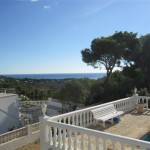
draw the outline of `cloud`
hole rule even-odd
[[[57,2],[52,3],[55,5],[59,5],[59,2],[55,1]]]
[[[17,1],[24,2],[38,2],[40,0],[19,0]]]
[[[31,2],[37,2],[39,0],[31,0]]]
[[[44,5],[44,7],[42,8],[46,9],[50,9],[50,6],[48,5]]]
[[[101,11],[105,10],[114,3],[114,0],[111,1],[107,2],[106,2],[103,4],[102,5],[98,4],[96,5],[90,7],[92,8],[87,9],[89,10],[85,12],[83,16],[86,16],[95,14],[100,12]]]
[[[53,2],[48,4],[46,4],[42,7],[46,10],[49,9],[52,9],[56,7],[60,4],[58,1]]]

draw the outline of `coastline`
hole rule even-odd
[[[49,74],[10,74],[0,75],[1,76],[9,77],[14,78],[22,79],[26,78],[31,79],[74,79],[72,78],[77,79],[83,78],[96,79],[101,78],[105,76],[107,74],[105,73],[53,73]]]

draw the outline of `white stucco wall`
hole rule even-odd
[[[0,134],[7,132],[9,128],[12,128],[14,126],[16,129],[19,125],[19,114],[18,99],[18,95],[14,94],[10,94],[0,93]]]

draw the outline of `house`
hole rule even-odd
[[[0,134],[4,133],[13,129],[18,128],[19,124],[19,110],[18,99],[18,95],[16,94],[0,93]]]

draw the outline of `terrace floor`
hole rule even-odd
[[[105,129],[99,125],[90,127],[91,128],[93,129],[107,132],[120,135],[134,138],[139,139],[148,132],[150,131],[150,111],[146,110],[142,113],[139,113],[135,110],[131,112],[126,114],[121,117],[121,121],[117,124],[114,125],[106,124],[106,128]]]
[[[121,120],[118,124],[112,125],[109,123],[108,125],[106,122],[106,127],[105,129],[100,125],[88,127],[91,129],[107,132],[115,134],[129,137],[139,139],[148,132],[150,131],[150,109],[149,111],[145,110],[143,113],[139,113],[135,110],[133,111],[122,116],[121,115]],[[88,137],[86,136],[84,136],[85,148],[84,150],[88,150]],[[92,145],[92,149],[96,150],[95,149],[96,143],[96,139],[92,137],[91,141]],[[110,142],[108,142],[108,145],[107,150],[112,150],[112,143]],[[132,150],[132,149],[129,145],[125,145],[124,148],[124,150]],[[82,136],[78,135],[79,146],[78,147],[80,150],[80,145],[81,137]],[[121,150],[121,148],[119,144],[117,144],[115,150]],[[139,150],[138,147],[136,150],[138,149]],[[101,149],[103,149],[102,147]]]
[[[101,126],[100,125],[88,127],[91,129],[98,130],[115,134],[125,136],[134,138],[139,139],[148,132],[150,131],[150,111],[146,110],[142,113],[139,113],[135,110],[131,112],[126,114],[121,117],[121,121],[117,124],[113,125],[109,124],[106,123],[106,127],[105,129]],[[17,150],[38,150],[40,149],[38,141],[35,145],[35,143],[30,144],[19,149]],[[92,139],[91,141],[93,146],[91,147],[95,147],[95,139]],[[131,148],[127,145],[126,144],[125,150],[131,150]],[[88,140],[88,139],[85,135],[84,139],[85,141],[85,146]],[[81,137],[82,136],[78,135],[78,142],[80,142]],[[111,143],[108,149],[108,150],[112,150],[112,146]],[[118,150],[120,149],[118,145],[118,148],[115,149]],[[72,140],[74,140],[73,137]],[[88,148],[84,148],[87,149],[89,149]],[[87,146],[88,147],[88,143]]]

